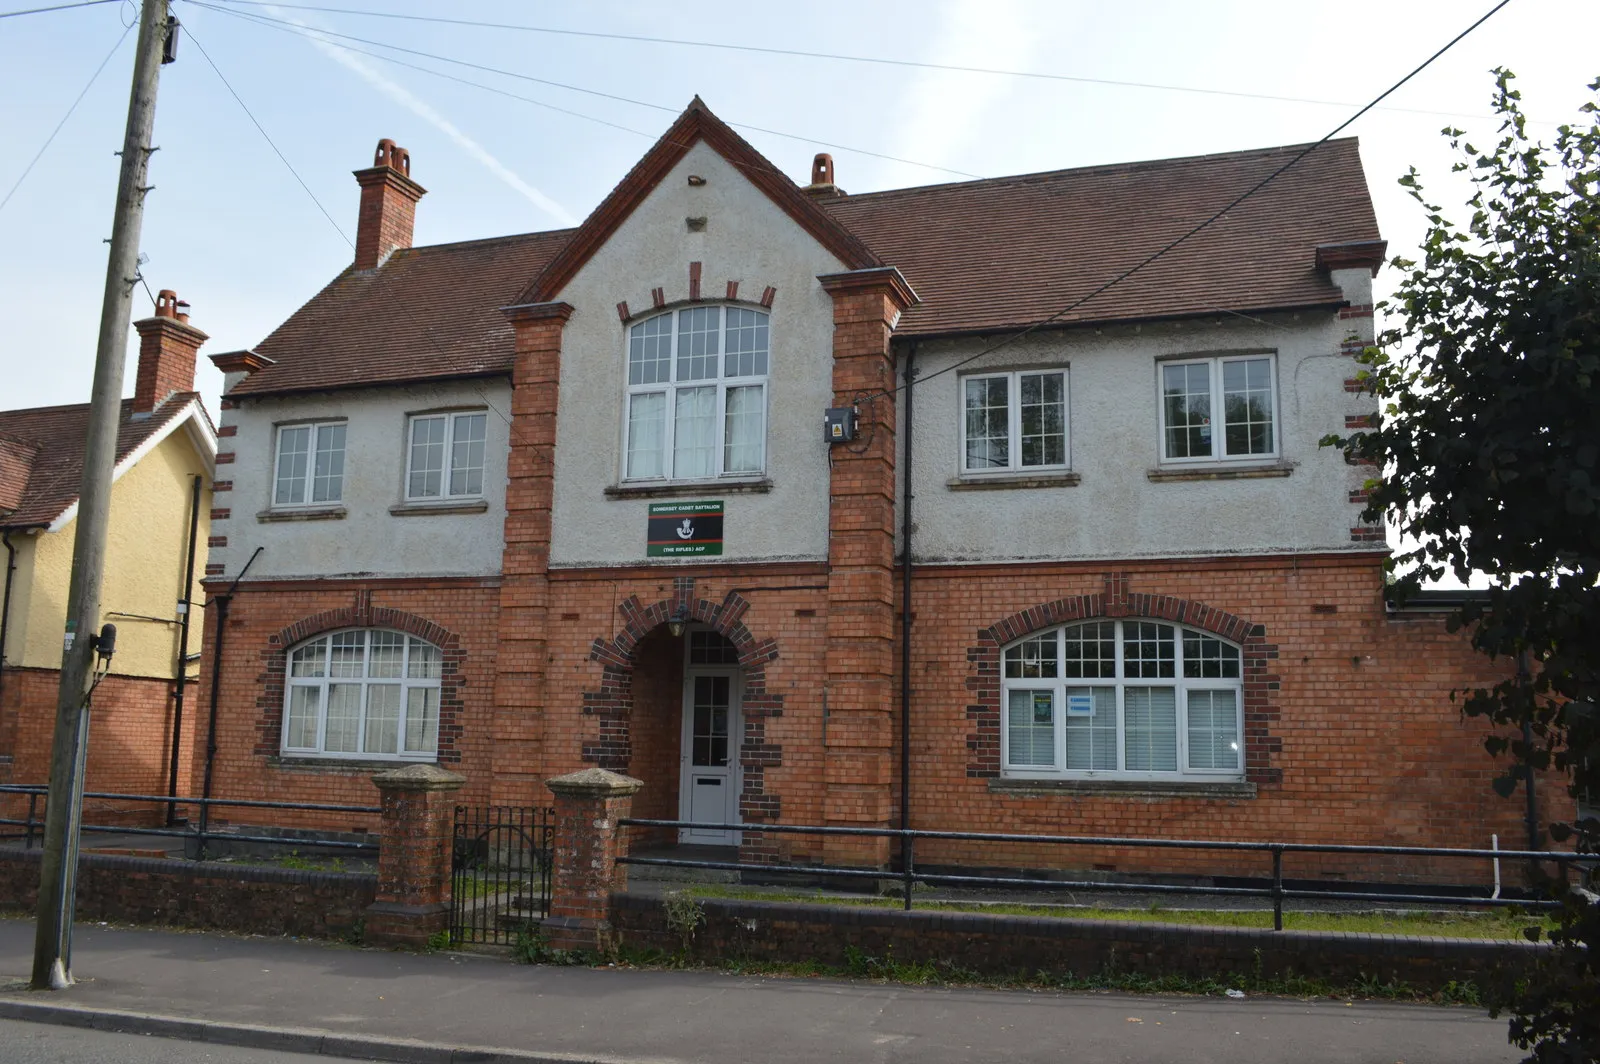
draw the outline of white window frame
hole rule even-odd
[[[459,499],[477,499],[483,497],[488,465],[488,425],[487,410],[480,408],[470,409],[423,412],[408,416],[405,442],[404,499],[408,502],[440,502]],[[411,490],[414,454],[414,435],[418,422],[444,419],[446,425],[439,494],[413,494]],[[452,492],[454,447],[458,423],[462,418],[482,417],[484,421],[484,455],[480,469],[479,490],[475,492]]]
[[[1149,781],[1154,782],[1242,782],[1247,766],[1244,725],[1244,657],[1242,647],[1211,632],[1154,618],[1128,618],[1124,620],[1098,619],[1044,630],[1011,642],[1000,650],[1000,699],[1001,771],[1004,778]],[[1065,633],[1081,624],[1114,623],[1115,676],[1094,678],[1031,678],[1006,676],[1006,652],[1014,647],[1045,635],[1055,637],[1058,673],[1065,673]],[[1127,771],[1125,693],[1127,688],[1169,687],[1175,689],[1176,771]],[[1117,769],[1066,769],[1067,706],[1066,688],[1115,687],[1116,707]],[[1234,692],[1236,712],[1235,733],[1239,750],[1236,769],[1197,769],[1189,767],[1188,704],[1191,692],[1227,690]],[[1012,765],[1009,712],[1011,691],[1039,691],[1047,689],[1053,694],[1054,765]],[[1124,656],[1126,625],[1136,623],[1159,624],[1174,630],[1174,677],[1127,677]],[[1184,677],[1184,632],[1220,642],[1238,653],[1240,666],[1238,678]]]
[[[976,372],[958,377],[957,396],[959,435],[959,468],[961,476],[1012,475],[1034,473],[1064,472],[1071,469],[1071,419],[1070,376],[1067,365],[994,372]],[[1063,462],[1054,464],[1022,465],[1021,378],[1025,376],[1045,376],[1059,374],[1062,380],[1063,436]],[[996,379],[1007,379],[1008,465],[1004,467],[992,466],[968,467],[969,452],[967,430],[966,388],[969,381]]]
[[[368,761],[435,762],[438,756],[437,735],[442,723],[442,693],[443,649],[424,640],[392,629],[370,628],[324,632],[295,646],[285,655],[284,676],[284,696],[280,736],[280,753],[286,757]],[[334,684],[358,685],[362,688],[356,730],[360,745],[365,746],[369,686],[399,686],[401,691],[396,738],[396,752],[325,751],[329,696],[328,688]],[[424,751],[406,751],[407,708],[410,689],[437,690],[435,715],[436,719],[434,748]],[[320,688],[314,746],[297,747],[290,745],[291,709],[294,693],[297,688]],[[333,638],[351,632],[362,632],[365,637],[362,644],[362,675],[358,677],[332,677],[328,666]],[[401,636],[403,649],[399,677],[373,677],[369,675],[371,668],[371,636],[374,631]],[[439,656],[439,677],[413,678],[409,675],[413,642],[424,643]],[[298,677],[293,674],[296,653],[318,642],[325,643],[321,677]]]
[[[1251,352],[1231,355],[1163,358],[1157,361],[1156,386],[1159,429],[1158,448],[1161,465],[1174,465],[1249,462],[1265,463],[1279,459],[1282,447],[1282,406],[1279,393],[1276,354],[1271,352]],[[1272,403],[1272,448],[1269,452],[1232,454],[1226,452],[1227,445],[1223,380],[1223,366],[1229,363],[1263,361],[1268,362]],[[1163,374],[1168,367],[1206,364],[1209,376],[1212,429],[1212,455],[1175,457],[1167,454],[1168,428]]]
[[[735,304],[695,303],[629,322],[623,335],[623,380],[629,381],[631,339],[635,328],[664,316],[670,316],[670,381],[636,385],[627,382],[622,412],[622,439],[618,466],[620,483],[637,484],[684,482],[704,483],[723,478],[750,480],[766,476],[770,427],[770,384],[772,368],[771,315],[767,310]],[[682,477],[674,469],[677,391],[705,387],[716,387],[715,437],[713,472],[710,476]],[[754,470],[725,471],[727,399],[729,389],[760,386],[761,390],[762,439],[760,468]],[[678,382],[679,315],[702,308],[713,308],[719,311],[719,350],[716,356],[717,376]],[[662,476],[630,477],[628,473],[632,405],[636,395],[665,394],[665,407],[662,446]],[[728,309],[751,310],[765,317],[768,329],[767,374],[726,376]]]
[[[344,460],[348,453],[348,419],[330,419],[321,421],[281,423],[275,426],[273,475],[269,490],[269,505],[271,509],[316,509],[341,505],[343,498],[343,482],[345,478]],[[283,438],[285,431],[309,429],[306,473],[301,480],[301,501],[280,502],[278,498],[279,473],[283,457]],[[322,431],[336,427],[345,430],[345,439],[340,451],[341,457],[338,494],[334,497],[324,500],[311,500],[316,475],[315,464],[319,441]]]

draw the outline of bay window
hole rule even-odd
[[[769,316],[762,311],[736,306],[694,306],[659,314],[629,328],[623,476],[625,480],[692,480],[734,475],[756,476],[764,472],[769,354]]]
[[[1244,765],[1242,747],[1243,682],[1241,649],[1211,634],[1164,622],[1143,620],[1105,620],[1067,626],[1036,634],[1007,647],[1002,654],[1002,757],[1006,776],[1144,779],[1148,780],[1242,778]]]

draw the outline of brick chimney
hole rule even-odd
[[[157,296],[154,316],[133,323],[140,336],[140,343],[133,410],[134,414],[149,414],[174,393],[193,391],[198,348],[208,339],[208,335],[188,323],[188,304],[180,301],[172,290],[161,290]]]
[[[378,142],[373,167],[353,172],[361,188],[354,267],[358,270],[370,270],[380,266],[394,250],[412,247],[416,203],[427,190],[410,179],[409,153],[386,138]]]
[[[842,197],[847,194],[835,184],[834,171],[834,163],[830,153],[817,153],[814,158],[811,174],[811,183],[802,190],[812,197],[822,199]]]

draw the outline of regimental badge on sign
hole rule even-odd
[[[722,555],[724,503],[719,499],[686,502],[651,504],[648,509],[647,557],[708,556]]]

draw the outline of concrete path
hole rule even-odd
[[[79,926],[75,962],[79,985],[61,994],[0,993],[0,1018],[38,1020],[326,1055],[416,1061],[505,1060],[745,1063],[754,1060],[783,1064],[820,1061],[943,1064],[978,1060],[1119,1062],[1209,1064],[1387,1062],[1454,1064],[1513,1062],[1521,1057],[1506,1044],[1504,1021],[1488,1020],[1480,1011],[1386,1004],[938,989],[842,981],[755,978],[713,974],[517,966],[502,959],[458,954],[413,955],[285,940]],[[0,919],[0,981],[27,974],[32,950],[32,921]]]
[[[165,1038],[0,1020],[0,1044],[6,1064],[103,1064],[114,1061],[118,1064],[318,1064],[328,1058],[270,1050],[178,1042]]]

